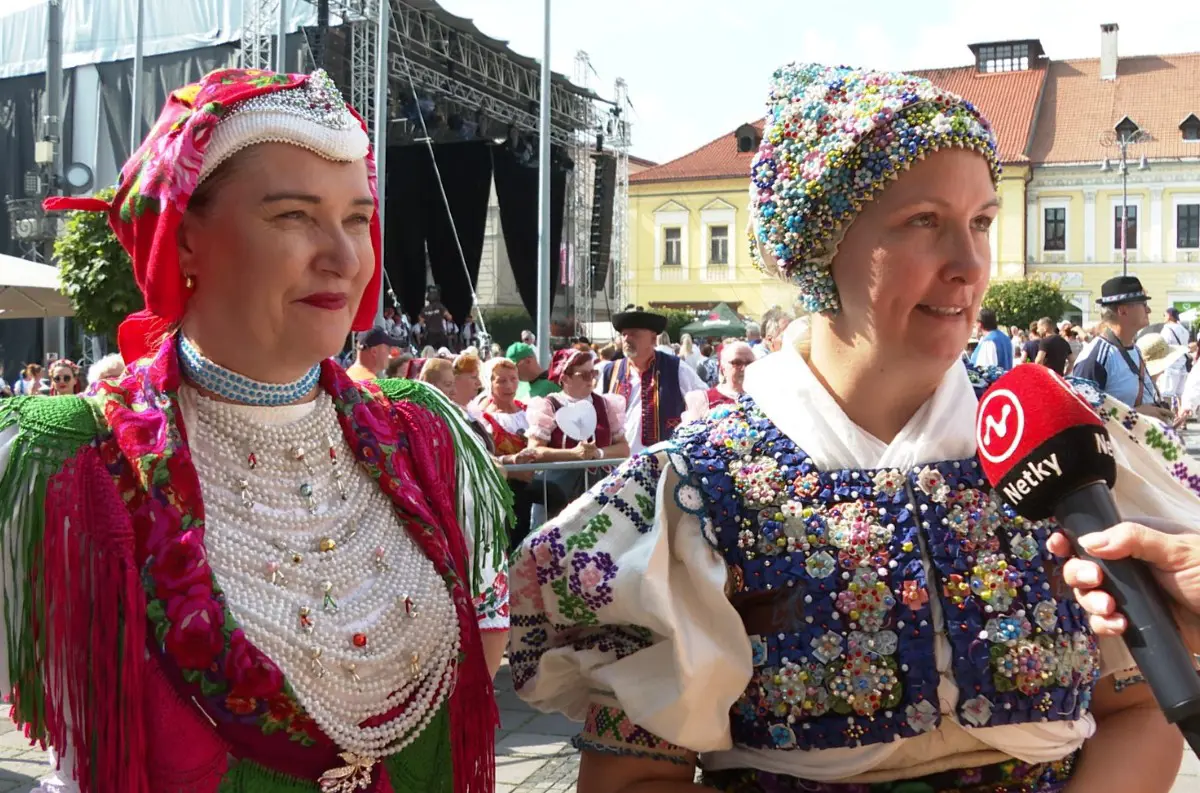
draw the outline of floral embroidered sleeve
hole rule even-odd
[[[517,693],[540,710],[559,711],[586,724],[577,742],[582,748],[679,760],[692,753],[730,747],[729,709],[751,679],[751,648],[740,618],[725,595],[727,568],[705,535],[711,526],[682,456],[669,444],[662,444],[628,460],[550,523],[532,534],[514,557],[510,659]]]
[[[1196,517],[1200,512],[1200,464],[1187,453],[1185,445],[1173,429],[1159,421],[1140,413],[1100,391],[1089,381],[1070,378],[1070,382],[1077,392],[1090,403],[1104,421],[1111,438],[1119,467],[1114,494],[1123,515],[1128,518],[1143,516],[1173,520],[1200,530]]]

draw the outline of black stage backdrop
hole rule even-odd
[[[425,146],[389,146],[386,159],[385,204],[385,266],[393,289],[399,297],[401,309],[411,320],[415,320],[424,304],[426,271],[425,242],[425,231],[428,225],[429,205],[433,200],[428,191],[437,188]]]
[[[471,286],[476,285],[485,236],[491,180],[494,176],[504,242],[522,300],[531,315],[536,315],[537,278],[538,168],[523,165],[504,147],[495,147],[481,141],[433,145],[447,199],[444,203],[427,147],[423,144],[388,147],[385,210],[387,271],[404,313],[414,320],[425,302],[427,249],[433,281],[441,287],[442,301],[460,324],[471,307],[471,294],[446,210],[448,204],[467,264]],[[559,279],[566,172],[556,167],[551,178],[551,304]]]
[[[446,196],[443,200],[428,148],[423,144],[391,147],[388,151],[385,208],[387,272],[401,300],[401,310],[414,319],[424,304],[427,249],[434,282],[440,287],[442,302],[461,325],[472,306],[472,287],[476,284],[485,236],[491,181],[491,161],[487,145],[483,141],[433,145]],[[456,228],[462,248],[461,257],[453,235]],[[467,265],[467,272],[462,266],[463,257]]]
[[[537,317],[538,188],[539,176],[537,167],[522,165],[507,148],[497,147],[492,149],[493,171],[504,239],[509,259],[523,303],[530,316]],[[551,209],[550,304],[553,305],[555,290],[559,283],[566,182],[566,170],[552,166],[550,191]],[[563,153],[561,147],[553,146],[551,156],[552,162],[560,162]]]

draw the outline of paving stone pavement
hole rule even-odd
[[[570,746],[570,737],[578,732],[580,725],[558,715],[541,714],[522,703],[513,690],[509,669],[506,662],[497,676],[496,690],[502,725],[497,736],[497,793],[574,793],[580,755]],[[0,793],[29,793],[48,772],[46,754],[29,746],[28,742],[6,719],[0,719]],[[1200,760],[1191,751],[1185,751],[1182,768],[1170,793],[1200,793]],[[1189,451],[1200,458],[1200,425],[1192,424],[1193,431],[1184,434]]]

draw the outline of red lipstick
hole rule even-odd
[[[347,295],[344,293],[335,293],[323,292],[321,293],[314,293],[300,299],[299,302],[321,309],[333,311],[334,310],[339,310],[345,307],[347,303]]]

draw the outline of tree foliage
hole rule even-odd
[[[524,308],[497,308],[482,312],[487,330],[493,342],[499,344],[502,350],[506,350],[511,343],[519,341],[521,332],[525,330],[534,330],[536,324]]]
[[[1032,323],[1044,317],[1059,320],[1069,311],[1071,304],[1056,283],[1047,279],[1034,277],[1021,280],[996,281],[991,284],[984,298],[982,305],[995,311],[1000,325],[1004,327],[1015,326],[1025,329]]]
[[[63,292],[71,302],[75,312],[75,319],[87,333],[106,338],[115,343],[117,327],[127,315],[143,308],[144,302],[134,280],[131,261],[109,226],[106,213],[76,211],[68,213],[64,233],[55,241],[54,252],[57,259]],[[114,190],[108,189],[96,192],[96,198],[111,200]]]
[[[695,312],[679,309],[666,308],[662,309],[653,309],[657,313],[661,313],[667,317],[667,326],[666,331],[669,335],[672,343],[678,343],[682,334],[682,328],[695,321],[698,318]]]

